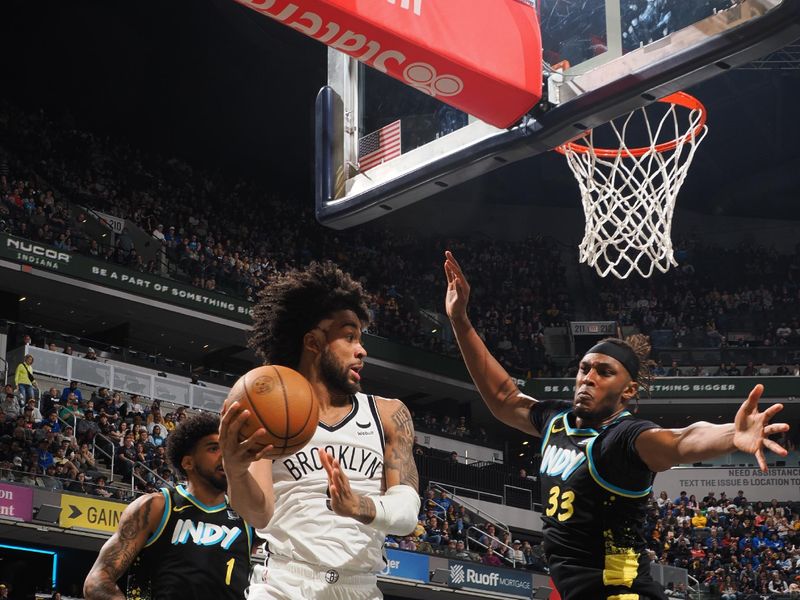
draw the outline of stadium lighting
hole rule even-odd
[[[4,544],[0,544],[0,548],[42,554],[47,554],[52,556],[51,587],[54,591],[57,587],[57,571],[58,555],[56,552],[27,547]]]

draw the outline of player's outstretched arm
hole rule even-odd
[[[160,492],[140,497],[129,505],[122,513],[117,530],[103,546],[84,583],[84,597],[88,600],[125,600],[125,595],[119,588],[116,583],[119,578],[130,566],[158,525],[165,509],[164,497]]]
[[[536,400],[522,393],[502,365],[491,355],[483,341],[473,327],[467,315],[470,287],[460,266],[450,251],[446,251],[444,267],[448,285],[445,302],[446,311],[451,323],[462,355],[468,370],[485,403],[497,419],[512,427],[538,437],[539,433],[530,421],[530,410]]]
[[[740,406],[733,423],[717,425],[704,422],[698,422],[681,429],[654,429],[641,433],[636,440],[636,448],[639,455],[648,467],[655,472],[664,471],[678,464],[691,463],[730,453],[736,450],[754,454],[762,471],[767,469],[764,448],[784,457],[789,452],[768,437],[789,430],[789,425],[785,423],[770,423],[773,417],[783,408],[783,404],[775,404],[760,412],[757,405],[763,392],[763,385],[759,384],[754,387],[746,401]]]
[[[274,496],[272,474],[272,461],[263,457],[273,449],[273,445],[265,445],[265,429],[260,429],[244,441],[240,441],[240,431],[249,416],[249,411],[245,410],[238,402],[233,402],[223,414],[220,421],[219,440],[228,487],[228,497],[231,507],[244,519],[256,529],[266,527],[274,512]]]

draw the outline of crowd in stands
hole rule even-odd
[[[386,545],[393,548],[443,556],[447,558],[479,562],[489,566],[536,570],[543,571],[545,566],[541,548],[537,541],[515,539],[510,531],[503,529],[498,525],[480,519],[466,507],[453,500],[445,490],[428,488],[422,496],[421,509],[415,531],[405,537],[387,536]]]
[[[691,238],[675,241],[680,265],[664,274],[659,273],[648,279],[630,278],[620,281],[601,280],[596,310],[603,319],[616,320],[623,325],[636,325],[641,332],[662,337],[662,346],[719,348],[734,347],[763,347],[800,346],[800,245],[791,253],[780,254],[776,249],[750,243],[741,243],[734,248],[723,248],[698,239]],[[796,370],[798,366],[785,366],[786,370]]]
[[[66,117],[56,120],[43,113],[27,113],[7,104],[0,105],[0,127],[5,145],[0,150],[0,230],[146,272],[177,277],[201,288],[255,300],[260,289],[276,274],[318,258],[332,258],[357,276],[371,295],[372,333],[421,348],[455,356],[458,351],[441,326],[442,251],[450,247],[468,266],[473,285],[471,313],[476,327],[491,350],[513,375],[521,377],[562,376],[571,372],[554,364],[544,348],[544,327],[564,324],[573,314],[559,248],[554,241],[536,236],[517,242],[488,240],[480,237],[440,239],[383,228],[378,224],[340,233],[317,225],[310,203],[278,196],[251,182],[228,180],[220,174],[200,171],[181,161],[147,153],[119,141],[79,129]],[[800,317],[795,309],[800,298],[800,251],[788,255],[748,243],[726,251],[693,239],[675,241],[680,266],[650,279],[599,280],[598,297],[583,318],[616,320],[652,335],[655,347],[800,346]],[[800,375],[800,364],[728,364],[711,368],[656,364],[657,375]],[[113,215],[149,234],[157,254],[136,247],[128,231],[117,236],[114,247],[86,234],[86,222],[95,211]],[[168,257],[170,268],[163,268],[162,257]]]
[[[43,113],[29,114],[7,105],[0,106],[0,130],[3,134],[5,157],[0,157],[0,210],[6,232],[144,271],[162,273],[158,260],[144,260],[127,234],[118,236],[116,247],[105,247],[85,235],[85,223],[93,211],[114,215],[148,232],[170,260],[169,272],[205,289],[219,291],[254,300],[258,292],[275,274],[316,259],[331,258],[358,277],[371,295],[373,333],[433,351],[455,354],[453,342],[431,332],[441,314],[443,281],[441,266],[444,247],[454,250],[474,273],[473,312],[478,329],[503,363],[517,375],[549,374],[553,368],[545,352],[541,333],[546,326],[564,324],[571,311],[558,246],[551,240],[533,237],[517,243],[476,238],[444,240],[372,227],[341,233],[317,225],[310,203],[277,197],[253,184],[203,173],[178,160],[148,154],[121,143],[51,120]]]
[[[60,390],[54,386],[37,397],[23,400],[12,385],[5,386],[4,397],[0,406],[0,479],[55,490],[62,490],[117,499],[130,499],[135,493],[156,491],[159,486],[176,483],[175,475],[166,463],[164,443],[169,433],[187,414],[181,406],[176,411],[163,414],[158,399],[146,404],[136,395],[126,396],[101,387],[87,396],[74,381]],[[112,465],[114,477],[121,485],[109,485]]]
[[[662,564],[685,568],[712,597],[727,600],[769,600],[800,597],[800,504],[785,502],[749,502],[742,491],[730,499],[725,492],[710,491],[700,500],[684,491],[674,499],[664,490],[652,501],[645,532],[653,560]]]
[[[685,492],[673,499],[663,490],[652,502],[646,521],[645,533],[652,561],[685,569],[712,598],[726,600],[781,600],[800,597],[800,504],[788,502],[749,502],[742,491],[730,499],[725,492],[710,491],[701,501]],[[388,536],[387,546],[492,565],[546,571],[546,566],[538,540],[520,540],[511,532],[478,518],[444,491],[429,488],[424,493],[417,528],[411,535],[400,538]],[[682,585],[669,585],[667,595],[672,598],[688,598]]]
[[[455,416],[450,414],[436,415],[431,411],[425,411],[422,415],[413,410],[412,415],[416,431],[438,435],[455,439],[460,439],[485,445],[489,443],[489,435],[484,427],[471,425],[470,419],[466,415]]]

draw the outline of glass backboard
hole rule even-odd
[[[317,99],[317,218],[329,227],[344,228],[373,219],[513,162],[547,151],[585,131],[665,96],[745,64],[800,38],[800,0],[537,0],[533,3],[540,19],[547,94],[516,126],[500,130],[457,110],[434,98],[388,77],[333,50],[329,50],[329,81]],[[380,150],[375,159],[375,144],[381,137],[394,142],[399,123],[399,142],[390,151]]]

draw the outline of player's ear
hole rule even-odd
[[[325,346],[326,341],[324,337],[324,333],[318,328],[314,328],[305,334],[303,338],[303,349],[316,354],[320,354]]]
[[[185,472],[189,472],[193,470],[194,465],[193,463],[193,459],[191,455],[185,455],[181,460],[181,466]]]
[[[634,381],[630,381],[622,393],[622,397],[625,402],[628,403],[634,398],[635,398],[638,392],[639,384]]]

